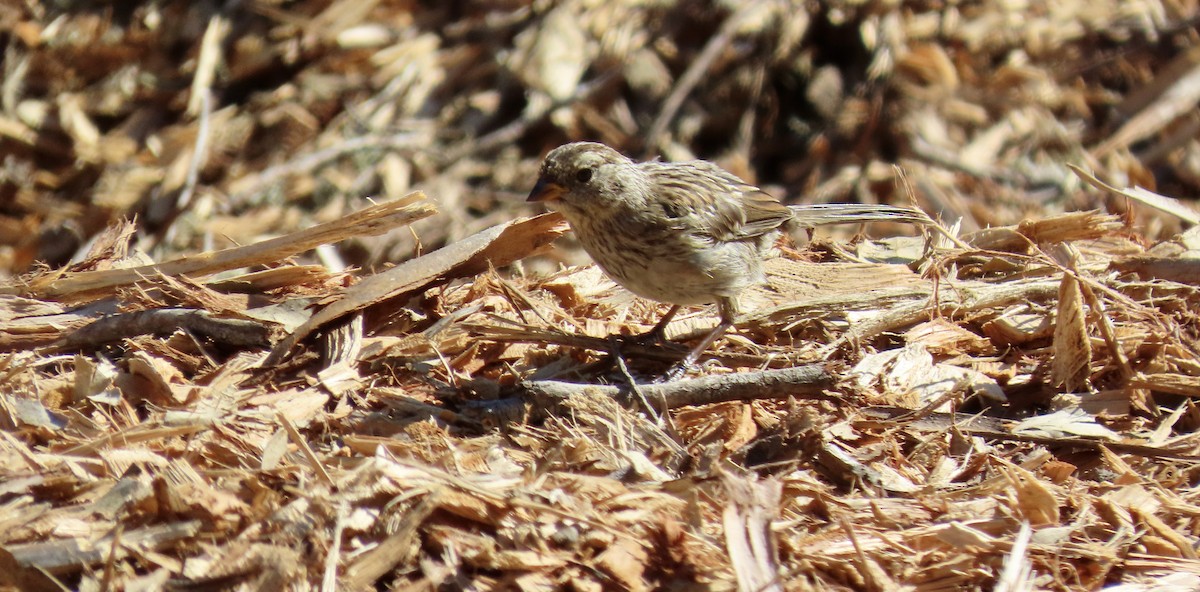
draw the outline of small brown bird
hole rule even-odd
[[[765,281],[762,259],[787,223],[802,227],[883,220],[928,223],[930,218],[918,210],[893,206],[842,204],[785,206],[768,194],[708,161],[637,163],[605,145],[579,141],[551,150],[541,165],[540,176],[527,201],[543,202],[566,217],[582,246],[611,279],[639,296],[674,305],[649,334],[659,336],[681,305],[717,303],[721,322],[701,340],[682,362],[682,369],[695,363],[699,356],[735,322],[738,294]]]

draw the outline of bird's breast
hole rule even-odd
[[[635,215],[622,216],[570,216],[569,219],[582,246],[596,262],[614,281],[638,295],[663,302],[678,304],[700,304],[713,302],[722,297],[735,296],[743,290],[762,281],[761,260],[757,241],[716,241],[689,231],[676,219],[649,220]]]

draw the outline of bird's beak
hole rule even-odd
[[[531,191],[526,201],[529,202],[553,202],[558,201],[566,190],[563,186],[553,182],[549,182],[542,178],[539,179]]]

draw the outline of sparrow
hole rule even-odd
[[[739,294],[765,282],[764,258],[787,226],[810,228],[818,225],[875,221],[898,221],[928,224],[931,218],[919,210],[888,205],[830,204],[789,206],[710,161],[697,160],[684,162],[636,162],[602,143],[578,142],[557,147],[546,156],[527,202],[540,202],[565,216],[582,247],[611,279],[638,296],[673,305],[647,335],[659,337],[681,306],[717,303],[720,321],[691,351],[677,368],[687,369],[736,321]]]

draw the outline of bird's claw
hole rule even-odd
[[[626,344],[645,347],[652,346],[660,346],[667,343],[662,331],[651,330],[643,333],[632,335],[623,335],[615,336],[615,339],[622,344]]]
[[[662,383],[671,382],[682,378],[693,365],[685,362],[681,362],[674,364],[664,373],[655,379],[652,383]]]

